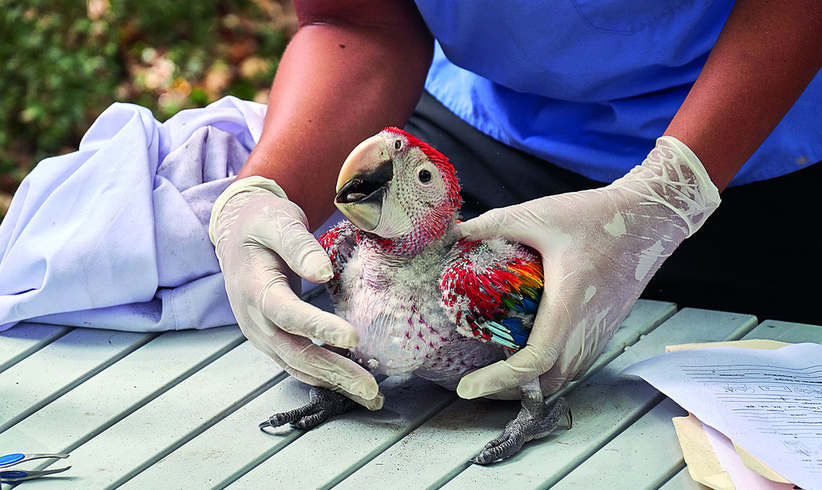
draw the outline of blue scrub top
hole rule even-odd
[[[452,112],[490,137],[593,179],[608,183],[622,176],[644,159],[673,117],[707,59],[734,2],[727,0],[655,0],[622,0],[610,3],[599,0],[512,1],[484,0],[416,0],[419,8],[438,44],[425,88]],[[822,160],[822,75],[818,75],[768,139],[732,180],[733,186],[783,175]]]

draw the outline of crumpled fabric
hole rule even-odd
[[[213,202],[237,175],[260,136],[266,109],[264,105],[227,97],[205,108],[183,111],[161,124],[146,107],[117,103],[108,108],[89,129],[76,152],[42,160],[22,182],[0,227],[0,331],[26,320],[57,324],[143,332],[212,327],[236,323],[227,299],[223,277],[207,232]]]

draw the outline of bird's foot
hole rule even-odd
[[[279,427],[289,422],[292,427],[307,430],[315,427],[332,416],[347,413],[356,407],[357,403],[342,395],[325,388],[313,387],[309,392],[310,399],[309,403],[297,409],[272,415],[267,421],[259,424],[259,428],[264,431],[268,427]]]
[[[546,436],[556,428],[560,419],[567,415],[570,427],[572,422],[570,409],[567,401],[560,396],[549,410],[543,412],[545,417],[537,418],[524,405],[516,418],[510,421],[506,426],[504,432],[500,437],[490,441],[480,453],[470,461],[475,464],[485,465],[506,459],[514,455],[522,446],[525,442]]]

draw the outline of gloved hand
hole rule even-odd
[[[462,234],[473,240],[499,236],[525,244],[539,251],[543,258],[545,287],[528,345],[507,359],[481,369],[463,378],[456,390],[463,399],[487,396],[522,384],[539,376],[543,394],[551,394],[576,377],[581,377],[593,364],[657,269],[685,238],[696,232],[720,202],[718,189],[713,185],[700,161],[681,141],[667,136],[658,139],[656,146],[642,164],[620,179],[603,188],[541,198],[518,205],[492,210],[459,226]]]
[[[229,300],[236,319],[244,335],[259,349],[274,359],[289,373],[303,382],[337,391],[372,410],[381,408],[384,400],[372,375],[353,361],[313,343],[310,337],[340,348],[352,348],[358,343],[358,334],[352,325],[335,315],[321,310],[299,299],[292,289],[299,288],[299,279],[292,271],[311,281],[326,282],[333,276],[331,263],[324,250],[307,228],[307,220],[302,210],[287,199],[285,193],[274,181],[257,176],[241,179],[233,183],[219,196],[213,208],[209,228],[209,235],[215,248],[224,277]]]

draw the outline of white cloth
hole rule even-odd
[[[236,323],[226,297],[223,278],[208,233],[208,223],[214,199],[232,182],[260,137],[266,106],[228,96],[202,109],[184,110],[162,124],[146,108],[129,104],[114,104],[99,117],[85,135],[77,152],[44,160],[23,180],[0,227],[0,331],[26,320],[67,325],[137,331],[157,331],[211,327]]]

